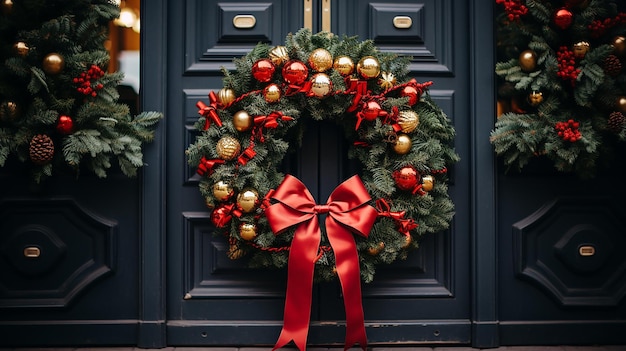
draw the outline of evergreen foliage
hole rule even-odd
[[[232,186],[236,193],[246,189],[256,189],[261,200],[282,182],[281,162],[287,154],[301,147],[300,136],[305,119],[335,121],[345,132],[347,140],[368,144],[351,146],[349,157],[359,161],[362,168],[360,176],[373,199],[371,205],[376,206],[376,200],[385,199],[393,212],[405,211],[405,218],[413,220],[419,225],[409,232],[413,240],[407,246],[407,237],[398,231],[396,222],[388,217],[379,216],[368,238],[355,237],[360,256],[362,280],[368,282],[373,279],[376,265],[406,258],[409,250],[417,248],[420,237],[428,233],[440,232],[447,229],[454,213],[454,206],[447,192],[447,173],[441,172],[459,159],[452,146],[455,132],[448,118],[425,91],[415,105],[409,106],[407,97],[402,97],[397,91],[382,95],[385,91],[376,79],[368,80],[367,87],[369,96],[380,95],[381,108],[390,113],[396,108],[401,111],[414,110],[419,116],[419,126],[409,134],[413,144],[409,153],[401,155],[393,151],[392,143],[385,140],[393,133],[392,126],[381,118],[370,121],[364,120],[357,130],[355,112],[346,112],[353,102],[355,95],[347,93],[349,79],[345,79],[334,69],[326,71],[332,81],[334,93],[322,98],[308,96],[304,93],[284,94],[277,102],[267,102],[261,92],[268,83],[275,83],[283,87],[283,94],[289,88],[281,74],[281,67],[277,67],[270,82],[262,83],[253,78],[252,68],[257,61],[268,57],[273,48],[266,44],[258,44],[248,55],[234,60],[236,71],[224,71],[223,90],[231,89],[236,97],[235,101],[216,109],[223,126],[213,123],[205,130],[207,119],[202,115],[195,125],[200,134],[186,150],[190,166],[198,166],[204,160],[220,160],[216,145],[222,137],[229,136],[238,139],[242,151],[252,147],[256,154],[245,163],[238,162],[237,158],[217,165],[202,175],[199,186],[201,194],[212,211],[234,203],[236,194],[225,202],[217,199],[213,194],[213,185],[222,181]],[[232,249],[249,254],[250,264],[257,267],[286,267],[288,257],[288,249],[293,233],[274,236],[269,227],[261,207],[254,212],[235,216],[222,228],[216,228],[219,234],[226,232]],[[287,36],[285,44],[289,59],[307,62],[311,52],[318,48],[325,48],[335,57],[347,54],[355,64],[364,56],[375,56],[380,63],[381,71],[395,74],[398,85],[409,81],[408,72],[409,58],[378,51],[371,41],[360,41],[355,37],[341,37],[327,33],[312,34],[304,29]],[[393,171],[406,166],[414,166],[421,175],[434,175],[435,188],[422,194],[413,194],[409,191],[399,190],[394,181]],[[233,123],[233,115],[242,109],[252,116],[266,116],[277,111],[294,119],[278,121],[278,127],[262,129],[263,141],[258,141],[258,130],[237,131]],[[322,254],[316,265],[316,278],[323,280],[335,279],[333,251],[322,250]],[[241,239],[240,228],[241,223],[251,223],[256,225],[257,236],[251,241]],[[329,244],[323,233],[321,246],[327,248]],[[385,246],[375,253],[370,252],[381,244]]]
[[[609,164],[626,140],[626,129],[623,122],[608,128],[607,121],[613,112],[626,112],[626,70],[620,68],[626,57],[626,2],[614,0],[495,0],[501,5],[497,18],[497,63],[495,69],[498,79],[498,102],[500,112],[490,139],[496,152],[508,168],[519,171],[537,158],[548,158],[558,171],[575,174],[584,178],[596,176],[599,167]],[[534,58],[523,55],[529,50],[535,54]],[[569,123],[565,131],[561,127]],[[580,136],[572,138],[570,133]]]
[[[160,112],[143,112],[137,116],[131,116],[128,106],[119,102],[117,87],[124,76],[120,72],[106,73],[110,58],[104,44],[108,37],[108,23],[119,16],[119,8],[111,0],[30,0],[22,1],[4,2],[0,19],[0,168],[12,157],[28,165],[32,171],[33,181],[38,182],[55,173],[71,172],[77,174],[83,169],[91,171],[99,177],[105,177],[115,160],[124,174],[132,177],[143,164],[142,144],[152,140],[155,126],[162,117]],[[54,157],[46,163],[35,164],[29,160],[29,142],[37,134],[48,135],[54,142]],[[76,79],[90,72],[94,72],[87,83],[91,90],[81,91],[82,84]],[[50,54],[59,54],[63,63],[55,69],[46,58]],[[71,125],[59,126],[61,116],[69,117]]]

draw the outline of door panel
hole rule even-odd
[[[198,1],[169,2],[167,113],[167,161],[167,258],[167,336],[169,345],[233,345],[274,344],[282,324],[286,271],[247,269],[244,260],[227,259],[228,243],[224,239],[213,235],[207,210],[197,189],[197,178],[194,167],[187,164],[184,152],[195,136],[193,125],[198,118],[196,101],[207,99],[208,92],[222,89],[220,67],[234,69],[232,58],[242,56],[260,41],[279,46],[289,32],[295,33],[303,25],[304,7],[300,1]],[[468,185],[468,117],[463,114],[469,108],[468,90],[467,34],[467,4],[452,4],[451,0],[441,1],[427,0],[419,3],[412,1],[340,1],[332,2],[332,31],[338,35],[358,35],[361,40],[373,38],[380,49],[414,57],[410,66],[413,76],[419,81],[434,80],[431,95],[451,118],[460,132],[455,142],[463,160],[451,169],[451,193],[457,206],[457,214],[449,231],[426,237],[418,250],[405,261],[379,268],[375,281],[363,286],[363,302],[370,343],[394,341],[468,343],[470,339],[469,244]],[[316,199],[325,199],[339,183],[358,171],[347,157],[348,142],[332,123],[308,122],[302,147],[284,166],[285,170],[301,178]],[[341,324],[345,318],[339,283],[331,282],[315,285],[309,342],[313,344],[342,343],[345,331]],[[321,30],[322,19],[321,1],[312,1],[312,31]],[[239,16],[253,16],[257,23],[250,28],[237,28],[233,21]],[[244,25],[253,19],[244,18]]]

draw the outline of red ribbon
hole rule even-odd
[[[346,91],[350,93],[355,93],[352,104],[346,110],[346,112],[354,112],[359,106],[364,95],[368,95],[369,93],[367,89],[367,81],[358,80],[356,79],[351,79],[346,79],[347,87]]]
[[[352,233],[367,237],[378,215],[377,211],[366,203],[371,199],[365,187],[358,176],[354,176],[342,183],[333,191],[325,205],[317,205],[305,185],[295,177],[287,175],[271,197],[278,201],[264,211],[271,229],[277,234],[294,225],[298,225],[291,244],[288,265],[288,276],[283,328],[274,349],[278,349],[293,340],[296,346],[302,351],[306,350],[306,345],[310,318],[314,267],[318,254],[321,238],[321,234],[317,214],[327,214],[325,223],[328,239],[335,255],[337,272],[342,287],[346,316],[346,335],[344,351],[358,342],[364,351],[367,345],[361,296],[359,260],[355,242]]]
[[[390,206],[385,199],[380,199],[376,201],[376,207],[378,211],[378,216],[384,217],[388,217],[394,220],[397,226],[397,230],[401,233],[406,236],[410,236],[410,231],[418,227],[418,224],[414,222],[414,220],[410,218],[408,219],[404,218],[406,211],[400,211],[392,212]]]
[[[252,142],[249,147],[244,150],[238,158],[238,163],[244,166],[255,156],[256,156],[256,151],[254,151],[254,145]]]
[[[213,171],[213,167],[214,167],[219,164],[223,164],[225,161],[222,159],[214,159],[208,160],[204,157],[202,157],[200,161],[198,166],[197,173],[202,176],[206,173],[210,175]]]
[[[286,116],[281,113],[283,112],[275,111],[270,113],[270,114],[266,116],[263,115],[254,117],[254,123],[256,128],[256,132],[258,132],[259,136],[259,141],[264,142],[264,138],[262,133],[264,128],[270,129],[274,129],[278,127],[278,120],[285,121],[292,121],[294,118],[290,116]]]
[[[219,104],[217,96],[212,90],[208,96],[210,101],[210,105],[208,107],[203,101],[199,101],[195,104],[199,109],[198,113],[205,117],[205,121],[204,130],[207,130],[210,126],[212,120],[217,126],[222,127],[222,123],[217,112],[217,109]]]

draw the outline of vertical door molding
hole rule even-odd
[[[492,22],[484,19],[493,19],[493,0],[479,0],[470,3],[470,63],[471,139],[471,199],[470,208],[472,212],[472,282],[472,346],[483,348],[499,346],[498,332],[497,255],[498,243],[496,234],[495,159],[489,140],[495,114],[494,68],[494,32]]]
[[[154,142],[146,147],[144,155],[145,165],[142,173],[143,181],[141,215],[140,268],[140,293],[138,346],[144,348],[161,348],[166,346],[166,342],[165,269],[165,178],[165,126],[162,122],[156,130]],[[141,110],[166,111],[165,101],[167,97],[165,79],[166,75],[167,31],[167,2],[163,0],[141,0],[141,20],[144,28],[150,28],[141,32]]]

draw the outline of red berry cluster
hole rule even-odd
[[[557,53],[558,70],[557,74],[561,79],[565,80],[569,80],[574,87],[577,78],[581,71],[581,70],[575,67],[576,62],[574,53],[566,46],[561,46]]]
[[[519,20],[520,16],[526,15],[529,9],[523,4],[521,0],[496,0],[496,4],[503,4],[508,17],[509,21]]]
[[[92,65],[86,72],[82,72],[79,77],[73,78],[73,82],[78,85],[77,91],[85,95],[90,95],[94,98],[97,94],[97,91],[103,89],[103,84],[99,83],[93,85],[93,81],[99,79],[103,77],[105,73],[101,68],[96,65]]]
[[[591,37],[598,38],[605,34],[607,30],[619,24],[626,23],[626,13],[620,12],[616,17],[612,18],[607,18],[603,20],[594,20],[590,25],[589,23],[588,28],[591,32]]]
[[[581,139],[582,136],[579,130],[579,122],[574,121],[573,119],[570,119],[566,122],[557,122],[555,125],[555,129],[557,132],[559,137],[566,141],[575,142]]]

